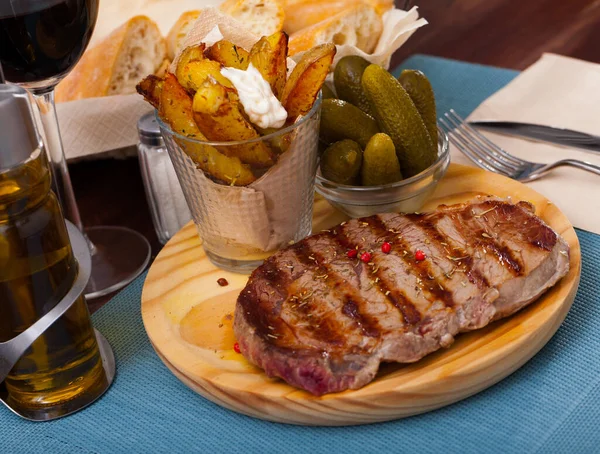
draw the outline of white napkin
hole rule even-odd
[[[484,120],[517,121],[571,129],[600,136],[600,65],[554,54],[544,54],[537,62],[523,72],[509,84],[486,100],[469,116],[468,120]],[[564,212],[575,227],[600,234],[600,176],[576,168],[564,167],[553,171],[541,179],[527,184],[544,195]],[[486,136],[511,154],[533,162],[549,163],[566,158],[583,160],[600,166],[600,153],[538,142],[520,138],[485,132]],[[452,161],[463,164],[474,164],[452,146]]]

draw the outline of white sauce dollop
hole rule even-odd
[[[218,25],[215,25],[211,31],[206,35],[202,41],[206,46],[207,47],[209,47],[215,44],[215,43],[224,39],[224,37],[221,32]]]
[[[252,123],[263,129],[270,128],[280,128],[285,124],[287,117],[287,112],[280,102],[274,95],[269,84],[251,63],[246,71],[234,68],[226,67],[221,69],[221,74],[232,82],[237,91],[241,102],[247,115]]]

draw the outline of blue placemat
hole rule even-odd
[[[450,452],[470,453],[493,452],[598,452],[600,448],[600,431],[597,427],[600,416],[600,285],[597,275],[600,268],[600,236],[578,230],[583,256],[583,267],[581,285],[572,309],[562,327],[542,351],[521,369],[495,386],[466,400],[434,412],[398,421],[366,426],[338,428],[310,428],[270,423],[243,416],[215,405],[195,394],[176,379],[157,358],[148,341],[141,322],[140,301],[144,275],[93,316],[94,323],[113,345],[117,357],[118,371],[115,383],[105,396],[90,408],[65,419],[47,423],[27,423],[0,407],[0,453],[115,453],[260,452],[313,453]],[[517,72],[416,55],[402,66],[420,69],[428,75],[436,92],[440,113],[452,107],[465,116],[484,99],[510,81]]]

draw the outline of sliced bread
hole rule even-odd
[[[86,98],[135,93],[135,86],[144,77],[156,71],[166,57],[167,49],[166,42],[155,22],[145,16],[136,16],[115,30],[102,41],[87,51],[73,70],[56,88],[56,102],[63,102]]]
[[[231,16],[240,22],[250,31],[258,36],[268,36],[283,29],[284,17],[283,1],[279,0],[225,0],[220,7],[221,11]]]
[[[296,33],[304,28],[309,27],[345,10],[363,4],[369,5],[374,7],[380,15],[394,6],[393,0],[326,0],[322,1],[316,0],[288,0],[284,8],[285,18],[283,30],[290,34]]]
[[[305,51],[319,44],[331,42],[337,45],[351,45],[357,47],[367,53],[373,52],[379,40],[383,27],[382,19],[373,6],[360,4],[344,10],[314,25],[302,29],[290,35],[289,50],[290,55]]]
[[[177,21],[170,30],[167,36],[167,50],[169,60],[174,60],[175,56],[181,50],[184,40],[194,24],[201,14],[200,10],[186,11],[179,17]]]

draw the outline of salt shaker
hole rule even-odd
[[[138,132],[139,136],[138,153],[141,171],[148,203],[151,213],[153,222],[159,241],[164,244],[192,218],[179,182],[165,146],[154,112],[150,112],[141,117],[138,123]]]

